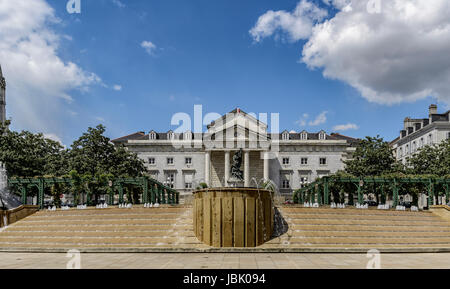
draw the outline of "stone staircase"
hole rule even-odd
[[[218,249],[212,248],[198,241],[193,232],[192,207],[187,205],[175,206],[166,205],[159,208],[132,207],[134,209],[120,209],[116,208],[58,211],[54,212],[40,211],[5,228],[0,229],[0,251],[53,251],[64,252],[71,249],[90,251],[159,252],[214,251],[237,251],[242,249]],[[362,251],[372,249],[387,250],[450,250],[450,222],[430,212],[411,212],[345,209],[315,208],[305,208],[293,206],[284,206],[279,209],[288,226],[287,232],[259,247],[244,249],[253,252],[299,252],[330,251],[334,252],[347,251]]]
[[[0,249],[18,249],[25,248],[29,250],[34,249],[87,249],[92,248],[96,249],[151,248],[165,249],[176,248],[200,248],[204,246],[198,241],[193,232],[192,223],[192,208],[185,206],[179,206],[175,207],[165,206],[158,208],[143,208],[142,206],[131,209],[120,209],[116,208],[79,210],[73,209],[65,211],[59,210],[54,212],[46,211],[41,211],[18,222],[0,232]]]
[[[268,248],[347,248],[386,249],[399,248],[403,249],[414,248],[445,248],[450,249],[450,222],[430,212],[388,211],[381,211],[374,209],[362,210],[350,208],[346,209],[316,208],[286,207],[279,208],[289,227],[285,234],[266,243],[261,247]]]

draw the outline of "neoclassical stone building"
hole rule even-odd
[[[3,123],[6,121],[6,81],[4,77],[3,76],[2,70],[0,64],[0,122]]]
[[[394,154],[399,161],[406,163],[407,158],[412,156],[421,148],[427,145],[431,145],[438,144],[445,140],[450,139],[450,110],[444,113],[439,114],[437,111],[437,105],[433,104],[429,106],[428,117],[421,119],[413,119],[409,117],[405,118],[403,128],[400,132],[400,136],[391,142],[391,145],[394,150]]]
[[[170,185],[181,192],[188,193],[194,189],[199,183],[204,182],[211,187],[228,186],[233,155],[243,148],[242,167],[244,178],[244,186],[249,187],[256,186],[256,182],[269,179],[277,185],[281,193],[288,195],[308,182],[314,181],[317,177],[326,176],[344,168],[343,161],[351,157],[358,140],[338,134],[329,135],[322,131],[315,133],[306,132],[294,133],[286,131],[276,134],[268,132],[268,126],[251,115],[237,109],[211,123],[205,133],[193,133],[189,131],[178,134],[172,131],[161,133],[150,131],[149,133],[139,132],[113,140],[114,145],[124,145],[127,149],[136,153],[145,163],[150,176],[162,182],[169,181]]]

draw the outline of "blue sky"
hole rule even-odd
[[[304,129],[313,132],[323,129],[330,133],[339,125],[353,124],[356,128],[339,132],[354,137],[381,135],[389,141],[397,137],[405,116],[426,117],[428,104],[438,103],[440,111],[448,108],[446,100],[441,97],[419,97],[411,101],[405,92],[397,102],[374,101],[362,96],[361,91],[347,78],[334,75],[334,80],[323,76],[323,66],[312,70],[302,60],[302,50],[308,39],[291,39],[286,36],[289,28],[280,27],[277,32],[257,41],[249,32],[256,24],[259,18],[270,10],[291,12],[300,1],[226,0],[159,1],[153,0],[81,0],[82,8],[81,14],[68,14],[65,0],[46,0],[47,4],[53,8],[58,21],[46,24],[48,29],[60,37],[54,53],[64,63],[72,62],[83,71],[95,74],[98,79],[78,86],[63,88],[72,99],[48,98],[47,106],[57,105],[57,110],[48,112],[40,128],[24,121],[18,101],[13,101],[8,107],[8,117],[13,119],[12,129],[28,129],[53,135],[68,146],[89,127],[102,123],[107,127],[107,135],[114,138],[142,130],[167,131],[174,128],[170,123],[172,115],[178,112],[193,114],[193,104],[201,104],[205,113],[212,112],[225,113],[239,107],[246,112],[265,113],[280,113],[280,128],[299,131]],[[328,20],[341,10],[321,1],[312,1],[317,7],[328,11]],[[14,66],[6,61],[4,72],[6,79]],[[326,117],[313,126],[314,121],[321,114]],[[149,51],[142,45],[144,41],[152,44]],[[45,88],[38,93],[46,94]],[[13,87],[13,97],[17,90]]]

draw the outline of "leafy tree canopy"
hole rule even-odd
[[[6,164],[7,171],[9,176],[24,177],[49,176],[61,176],[68,175],[70,171],[74,171],[85,178],[89,176],[97,178],[101,176],[128,177],[137,177],[142,175],[145,170],[143,162],[133,153],[128,151],[123,147],[116,148],[111,142],[109,138],[104,135],[105,127],[100,125],[95,128],[90,128],[78,139],[73,142],[70,149],[66,149],[58,142],[45,138],[42,133],[36,134],[26,131],[18,132],[7,130],[8,122],[0,128],[0,161]]]
[[[450,139],[437,145],[430,146],[426,146],[422,147],[419,151],[407,160],[408,165],[407,172],[420,175],[425,174],[435,175],[440,177],[449,176],[450,174]]]
[[[388,143],[378,136],[376,137],[370,137],[368,136],[359,143],[353,155],[353,159],[344,162],[346,166],[345,172],[358,177],[375,176],[396,172],[402,170],[402,165],[397,162],[394,156],[392,149]]]

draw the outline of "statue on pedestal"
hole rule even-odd
[[[233,155],[231,169],[231,177],[228,181],[228,183],[232,185],[233,187],[242,186],[244,178],[243,177],[243,172],[240,168],[242,163],[242,150],[241,148],[238,152]]]

